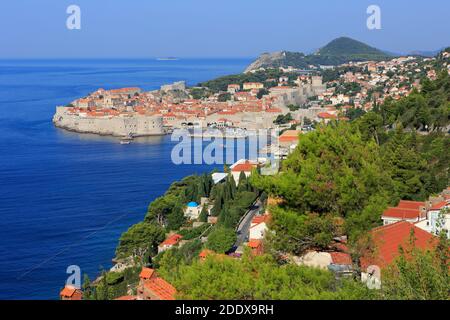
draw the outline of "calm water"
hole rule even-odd
[[[101,268],[109,268],[120,234],[133,224],[141,220],[150,201],[161,195],[172,182],[189,174],[210,171],[213,167],[203,166],[174,166],[169,159],[173,144],[168,136],[144,139],[130,145],[121,145],[113,138],[69,133],[53,127],[51,120],[56,105],[65,104],[100,87],[107,89],[129,86],[137,86],[149,90],[174,81],[185,80],[191,85],[222,75],[241,72],[250,60],[203,59],[174,61],[113,60],[101,61],[92,60],[76,61],[61,60],[51,61],[0,61],[0,288],[0,299],[57,299],[60,288],[65,282],[67,265],[77,265],[92,277],[96,276]]]

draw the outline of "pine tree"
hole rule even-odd
[[[224,200],[223,189],[221,188],[217,188],[216,191],[215,199],[213,208],[212,209],[212,215],[217,217],[220,213],[222,209],[222,207]]]
[[[83,299],[85,300],[89,300],[93,297],[90,296],[92,295],[91,288],[91,283],[88,275],[86,274],[84,274],[84,279],[82,287],[83,291]]]
[[[206,203],[203,207],[201,212],[199,216],[199,221],[202,222],[207,222],[208,218],[208,211]]]
[[[247,190],[247,178],[244,172],[242,171],[240,174],[239,178],[239,182],[238,189],[239,192]]]

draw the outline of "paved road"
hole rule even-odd
[[[237,239],[234,246],[234,250],[235,250],[241,245],[245,242],[246,238],[248,235],[251,224],[251,222],[253,218],[260,210],[262,205],[259,198],[246,214],[239,225],[237,229]]]

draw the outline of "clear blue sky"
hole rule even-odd
[[[352,37],[382,49],[397,52],[406,52],[414,50],[433,50],[450,45],[450,24],[447,19],[450,12],[450,1],[444,0],[272,0],[67,0],[2,0],[0,7],[0,58],[36,58],[137,57],[177,56],[182,57],[252,57],[266,51],[288,50],[308,52],[322,46],[332,39],[343,35]],[[82,12],[82,30],[72,32],[66,28],[66,8],[71,4],[80,5]],[[371,4],[378,4],[382,10],[382,30],[369,31],[366,27],[366,8]]]

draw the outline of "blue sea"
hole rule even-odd
[[[56,299],[67,277],[66,270],[69,265],[77,265],[93,279],[103,269],[109,269],[120,234],[144,217],[148,204],[157,197],[162,195],[171,183],[191,174],[211,171],[213,167],[205,165],[173,165],[170,158],[172,147],[176,144],[167,136],[141,139],[129,145],[120,145],[116,138],[74,133],[55,128],[51,121],[56,105],[66,104],[99,88],[111,89],[135,85],[146,90],[157,89],[160,85],[182,80],[191,85],[223,75],[241,72],[251,59],[182,59],[178,61],[149,60],[0,60],[0,299]]]

